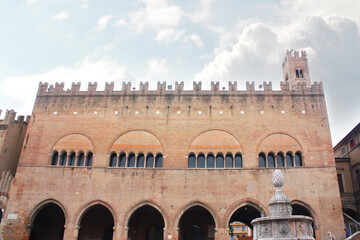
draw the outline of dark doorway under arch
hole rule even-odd
[[[305,206],[298,204],[297,205],[296,203],[292,205],[293,212],[292,215],[301,215],[311,217],[313,220],[312,226],[313,230],[313,236],[315,239],[315,220],[311,213]]]
[[[86,210],[86,211],[82,217],[80,224],[80,227],[78,235],[78,240],[98,239],[105,240],[113,240],[113,235],[114,219],[112,214],[109,209],[102,205],[98,204],[93,206]]]
[[[245,224],[252,229],[253,229],[253,227],[250,222],[256,218],[257,218],[261,217],[261,213],[258,209],[254,207],[249,205],[245,205],[236,210],[232,215],[230,219],[228,224],[229,224],[236,221],[241,222]]]
[[[57,205],[53,203],[49,203],[42,207],[35,217],[32,224],[29,240],[46,240],[50,239],[55,240],[62,240],[64,234],[65,216],[61,208]]]
[[[229,220],[228,225],[229,229],[230,224],[239,223],[245,224],[246,226],[250,228],[250,230],[246,229],[245,233],[239,235],[239,239],[248,239],[252,239],[252,231],[253,227],[251,223],[254,219],[261,217],[261,211],[256,208],[250,205],[246,205],[239,208],[234,212]],[[234,229],[233,233],[237,233],[236,229]],[[242,224],[237,224],[240,225]],[[237,239],[238,239],[238,238],[234,238]]]
[[[137,209],[131,216],[128,223],[128,239],[135,240],[163,240],[163,234],[164,236],[163,230],[165,226],[163,217],[159,211],[153,207],[148,205],[146,205]]]
[[[181,217],[179,223],[179,240],[211,240],[215,238],[215,222],[210,212],[204,208],[200,206],[194,206],[187,210]]]

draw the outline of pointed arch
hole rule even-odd
[[[65,218],[65,225],[66,225],[68,220],[68,216],[67,211],[64,205],[57,200],[52,198],[49,198],[44,200],[32,207],[30,212],[28,216],[29,216],[28,219],[29,224],[32,224],[38,212],[39,213],[46,205],[50,204],[54,204],[58,206],[63,211]]]
[[[111,206],[111,205],[104,201],[100,200],[94,200],[90,202],[81,206],[77,211],[75,215],[74,222],[75,220],[75,226],[80,226],[81,221],[85,213],[92,207],[96,205],[101,205],[108,209],[112,216],[114,220],[114,226],[116,226],[117,221],[117,217],[116,213]]]
[[[220,223],[218,218],[214,210],[206,204],[200,201],[195,201],[186,205],[177,212],[176,217],[174,222],[174,226],[179,226],[180,220],[183,214],[188,210],[193,207],[198,206],[203,208],[209,212],[212,216],[213,219],[215,223],[215,229],[217,229],[220,227]]]
[[[317,226],[317,225],[319,222],[318,216],[315,210],[307,203],[301,200],[295,199],[291,201],[293,206],[294,205],[297,204],[303,207],[308,210],[310,214],[314,221],[315,226]]]
[[[142,207],[147,205],[152,207],[156,209],[162,216],[164,220],[164,223],[165,229],[168,225],[168,219],[167,215],[160,207],[160,206],[153,202],[149,201],[143,201],[141,202],[140,202],[131,207],[129,211],[125,214],[125,217],[123,221],[123,226],[128,227],[129,221],[133,213],[138,209]]]
[[[246,206],[250,206],[258,210],[260,213],[263,212],[268,216],[269,214],[269,212],[267,208],[263,204],[256,200],[251,198],[242,198],[231,205],[226,212],[224,216],[224,218],[222,222],[222,226],[220,227],[227,228],[227,224],[228,224],[233,214],[239,209]]]
[[[29,239],[43,239],[47,238],[56,239],[62,239],[64,235],[65,228],[67,221],[67,215],[64,207],[61,203],[54,199],[46,199],[35,206],[30,213],[29,217],[29,221],[30,231]]]

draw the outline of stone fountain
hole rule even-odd
[[[284,179],[282,174],[280,170],[275,170],[273,176],[272,182],[276,189],[275,195],[271,199],[269,204],[270,216],[258,218],[253,220],[252,224],[254,228],[254,240],[268,239],[296,240],[294,239],[309,240],[313,240],[313,230],[312,225],[313,219],[310,217],[298,215],[292,215],[292,210],[291,203],[288,197],[283,194],[281,189],[284,184]]]

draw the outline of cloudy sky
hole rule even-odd
[[[273,81],[273,89],[280,89],[280,82],[282,78],[281,64],[287,49],[306,50],[308,54],[310,74],[313,81],[323,81],[326,97],[333,144],[341,140],[360,120],[360,103],[359,99],[360,85],[360,37],[359,33],[360,19],[360,0],[197,0],[120,0],[0,0],[0,109],[13,109],[20,114],[31,114],[33,104],[39,81],[52,83],[65,81],[65,88],[70,88],[72,82],[82,81],[82,89],[86,89],[87,83],[97,81],[99,86],[103,88],[106,82],[115,82],[115,88],[120,90],[122,81],[132,81],[134,87],[138,87],[140,81],[149,81],[150,89],[155,89],[157,81],[165,81],[169,84],[179,81],[184,81],[186,89],[191,89],[193,81],[203,81],[203,88],[210,88],[210,81],[220,81],[221,87],[228,87],[227,81],[237,81],[241,89],[245,89],[245,81],[255,81],[256,86],[265,81]]]

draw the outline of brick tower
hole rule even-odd
[[[285,83],[289,83],[290,89],[290,90],[294,90],[296,87],[298,82],[302,83],[306,83],[306,87],[311,87],[311,82],[310,78],[308,65],[306,51],[301,51],[301,56],[299,56],[299,51],[287,51],[286,56],[283,62],[282,66],[283,76],[283,80]]]

